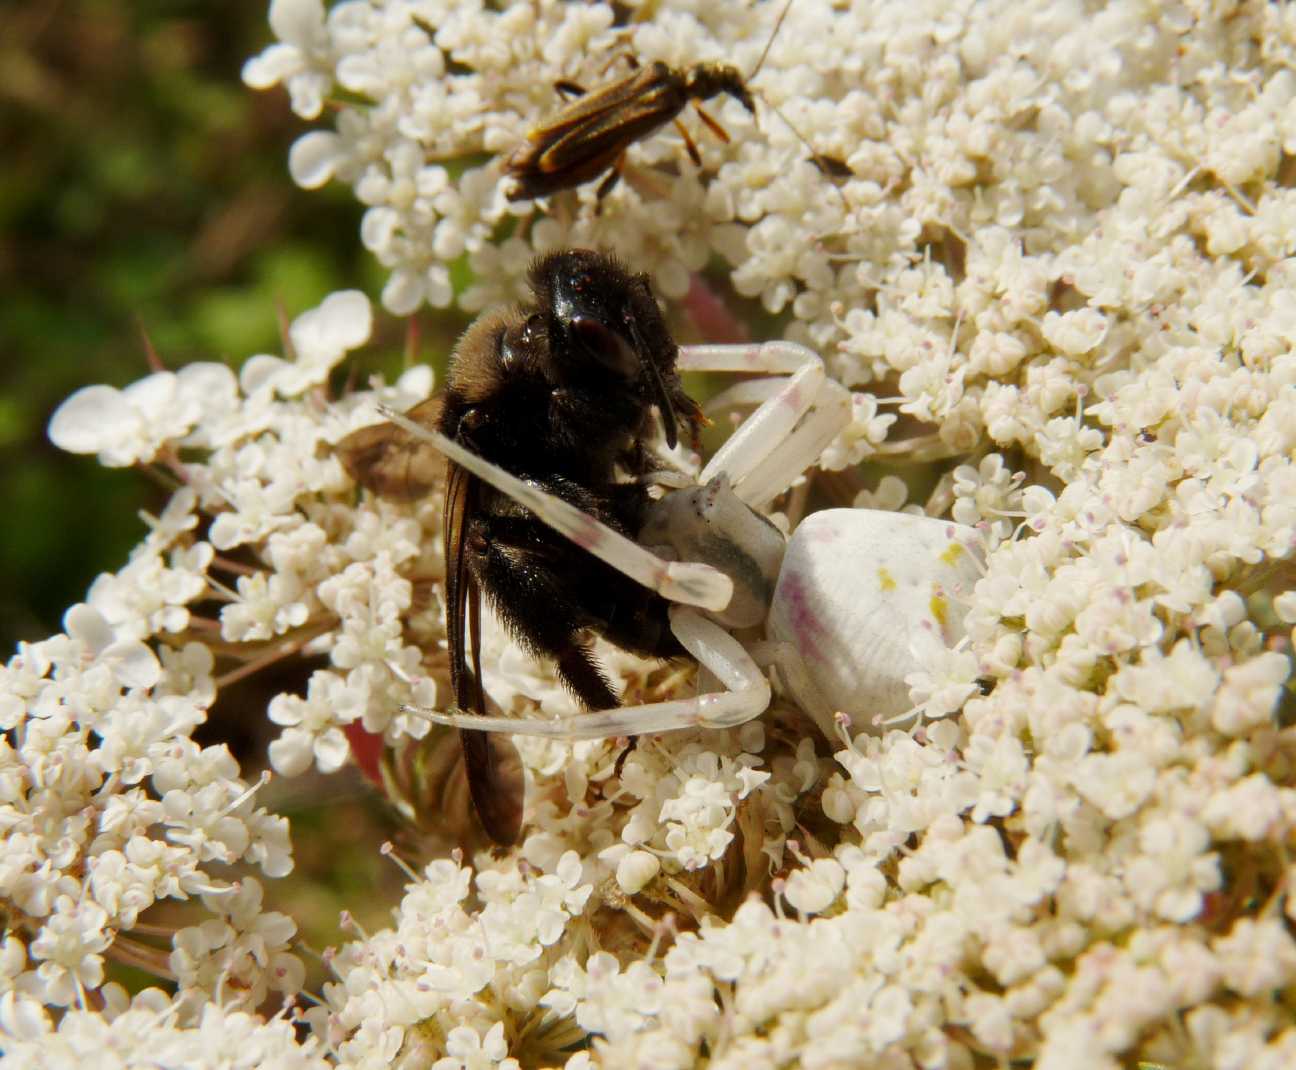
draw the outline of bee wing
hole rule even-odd
[[[456,703],[472,705],[465,688],[466,665],[465,658],[465,613],[470,586],[476,586],[467,570],[464,542],[468,502],[472,489],[472,476],[456,463],[447,462],[447,485],[443,518],[443,539],[446,562],[446,625],[449,650],[451,679]]]
[[[452,687],[458,709],[480,715],[486,714],[480,659],[480,588],[468,569],[465,543],[468,516],[476,484],[475,477],[451,461],[447,469],[447,491],[442,525],[446,557],[447,629]],[[507,737],[460,729],[460,737],[468,787],[481,823],[493,841],[506,845],[515,842],[521,829],[524,789],[519,752]],[[472,670],[467,669],[467,652],[471,648]]]
[[[522,825],[524,785],[520,755],[509,736],[497,733],[474,731],[461,728],[459,732],[468,787],[477,814],[488,836],[497,844],[508,847],[517,841]]]
[[[497,843],[507,845],[515,843],[521,830],[524,796],[524,785],[520,756],[510,738],[499,734],[478,732],[461,728],[460,737],[468,785],[477,813],[488,835]],[[469,632],[472,647],[473,667],[471,686],[474,700],[473,711],[480,715],[486,713],[480,662],[480,594],[477,584],[473,581],[467,605]]]
[[[380,496],[406,502],[424,496],[441,483],[445,470],[443,458],[435,448],[392,422],[386,422],[357,430],[345,437],[336,447],[340,461],[355,481]],[[442,408],[442,399],[438,396],[424,401],[404,415],[421,426],[436,429]]]

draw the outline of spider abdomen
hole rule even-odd
[[[963,611],[956,598],[966,598],[982,572],[977,556],[978,537],[974,529],[945,520],[880,510],[836,509],[814,513],[804,519],[790,538],[766,626],[770,639],[795,647],[817,694],[801,695],[794,679],[786,683],[799,705],[814,716],[827,736],[834,738],[833,712],[845,712],[862,724],[904,713],[912,704],[904,677],[927,666],[931,659],[963,638]]]

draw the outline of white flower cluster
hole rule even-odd
[[[666,132],[631,147],[627,179],[596,212],[590,187],[540,203],[506,203],[499,164],[464,158],[507,151],[555,105],[555,79],[598,85],[618,49],[677,65],[722,58],[750,71],[778,14],[777,5],[664,4],[621,27],[605,4],[513,4],[276,0],[270,21],[280,41],[244,69],[250,85],[286,84],[298,113],[335,119],[294,146],[290,166],[302,186],[348,181],[368,208],[361,237],[391,272],[383,303],[397,313],[451,302],[450,263],[463,257],[477,279],[458,299],[468,309],[517,296],[532,253],[568,244],[609,246],[696,312],[695,272],[719,253],[738,291],[792,317],[787,332],[823,352],[833,374],[857,393],[853,421],[824,463],[940,461],[925,509],[983,529],[986,575],[964,598],[968,641],[908,681],[926,724],[825,740],[786,706],[739,731],[644,738],[626,759],[612,743],[519,742],[529,782],[527,837],[515,852],[433,861],[411,884],[390,928],[341,947],[307,1042],[245,1012],[269,990],[296,991],[291,920],[262,911],[255,881],[225,882],[208,864],[245,859],[274,877],[287,869],[286,826],[256,809],[228,754],[190,741],[225,682],[297,653],[328,656],[305,690],[271,702],[276,771],[336,770],[359,728],[404,746],[428,731],[401,703],[434,704],[444,678],[438,495],[405,507],[357,496],[329,447],[385,404],[406,408],[431,391],[428,371],[326,403],[327,373],[370,332],[368,303],[339,293],[292,325],[288,357],[252,357],[237,376],[210,364],[73,396],[51,422],[54,441],[112,464],[159,463],[184,483],[124,571],[99,580],[56,638],[24,647],[3,672],[4,841],[0,882],[12,933],[0,952],[0,1043],[14,1051],[120,1045],[144,1030],[182,1051],[219,1027],[285,1065],[482,1067],[544,1065],[972,1067],[1026,1061],[1042,1070],[1112,1070],[1139,1062],[1277,1070],[1296,1064],[1296,706],[1288,686],[1296,595],[1296,12],[1291,5],[1013,0],[850,4],[795,0],[758,76],[759,128],[730,100],[715,108],[734,140],[699,139],[706,175],[697,174]],[[483,660],[494,701],[522,715],[571,707],[551,677],[488,625]],[[199,895],[212,915],[158,953],[127,933],[154,900]],[[152,954],[183,989],[175,1000],[102,986],[104,956],[140,962]],[[635,702],[682,693],[687,673],[609,654],[615,682]],[[838,476],[857,506],[901,508],[910,492],[891,475],[864,491]],[[833,185],[766,103],[852,173]]]
[[[326,1005],[306,1012],[344,1065],[387,1067],[399,1058],[402,1065],[436,1066],[442,1070],[501,1066],[516,1069],[504,1040],[505,1024],[520,1016],[548,1014],[541,1005],[552,966],[561,957],[558,949],[573,939],[568,930],[589,902],[592,890],[576,853],[568,850],[554,862],[552,873],[539,872],[525,863],[486,869],[475,874],[450,859],[433,862],[410,888],[398,911],[399,926],[344,948],[330,963],[339,981],[325,986]],[[570,1041],[571,1029],[553,1022],[562,1035],[555,1049]],[[543,1029],[532,1041],[542,1050],[546,1044]]]
[[[0,748],[4,787],[0,813],[4,834],[0,883],[10,935],[5,958],[5,991],[53,1006],[81,1005],[104,981],[104,953],[115,944],[140,962],[166,965],[166,953],[125,937],[145,910],[160,899],[200,896],[219,915],[251,911],[263,926],[276,918],[259,912],[259,888],[254,880],[232,881],[215,867],[245,861],[273,878],[292,870],[287,821],[254,805],[254,790],[239,778],[237,765],[224,747],[200,747],[189,736],[206,717],[215,693],[212,652],[201,642],[183,640],[188,617],[183,605],[204,590],[211,554],[172,545],[183,527],[169,509],[170,533],[165,518],[122,573],[96,581],[89,602],[68,610],[64,633],[40,643],[25,644],[0,672],[0,721],[7,735]],[[283,983],[266,973],[267,957],[222,970],[222,981],[239,980],[252,992],[290,984],[295,960],[278,959],[295,927],[287,918],[280,934],[261,948],[273,955]],[[185,977],[185,984],[210,994],[215,978]],[[193,506],[193,493],[180,492],[176,498]]]
[[[67,610],[63,634],[22,647],[0,672],[3,849],[0,882],[9,934],[4,961],[11,1038],[41,1038],[51,1024],[31,1007],[85,1007],[104,982],[105,956],[142,967],[178,983],[177,1004],[149,1002],[121,1014],[164,1022],[181,1017],[199,1033],[219,1027],[220,1006],[253,1033],[266,1028],[232,1011],[256,1009],[271,990],[295,997],[304,972],[292,949],[297,923],[262,906],[260,883],[248,876],[234,881],[227,867],[240,862],[279,878],[292,870],[287,821],[262,809],[226,747],[201,747],[190,737],[211,712],[221,686],[277,654],[276,638],[299,650],[328,630],[318,619],[318,557],[330,561],[329,578],[361,560],[391,572],[390,559],[418,556],[408,518],[386,529],[352,525],[324,493],[350,487],[336,462],[315,447],[344,432],[360,409],[338,410],[324,423],[296,395],[322,382],[333,365],[370,332],[370,310],[362,294],[338,294],[291,325],[292,361],[263,355],[246,362],[240,382],[222,365],[193,365],[177,373],[159,372],[124,390],[89,386],[66,401],[50,423],[53,441],[77,452],[97,452],[105,465],[156,462],[183,482],[123,570],[97,578],[84,603]],[[209,920],[175,933],[169,948],[138,928],[142,913],[159,900],[201,898]],[[94,1029],[70,1012],[42,1043],[93,1044]],[[218,554],[246,544],[265,555],[267,571],[253,571]],[[412,375],[410,386],[385,393],[397,405],[418,399],[431,385],[426,369]],[[242,666],[217,665],[215,637],[227,640]],[[330,724],[361,716],[360,710],[338,703]],[[341,533],[350,549],[322,555],[319,548]],[[280,1046],[293,1032],[281,1023],[264,1038]],[[392,705],[383,694],[372,703],[389,720]],[[288,733],[284,749],[293,760],[302,745]],[[217,578],[221,570],[238,574],[236,591]],[[199,1016],[213,997],[216,1025]],[[297,511],[308,497],[315,511]],[[201,513],[216,518],[203,530]]]
[[[70,1008],[56,1024],[35,1001],[15,999],[11,991],[0,997],[0,1034],[4,1039],[4,1064],[17,1070],[46,1070],[78,1067],[111,1068],[181,1066],[195,1070],[327,1070],[331,1065],[319,1040],[299,1041],[292,1022],[279,1017],[267,1021],[248,1011],[235,1011],[210,1001],[197,1010],[191,1025],[177,1025],[177,1006],[161,989],[149,988],[131,998],[116,984],[101,989],[105,1006],[101,1012]]]

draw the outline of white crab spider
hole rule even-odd
[[[686,699],[588,712],[551,720],[526,720],[417,710],[432,721],[456,727],[576,740],[652,733],[691,727],[727,728],[761,715],[771,702],[771,686],[760,664],[777,665],[783,686],[830,737],[837,711],[865,724],[904,712],[910,705],[905,678],[963,636],[962,613],[947,592],[969,588],[979,576],[974,530],[951,522],[879,510],[837,509],[810,514],[787,540],[756,509],[772,501],[818,460],[824,448],[850,422],[850,392],[826,376],[820,357],[798,343],[780,342],[682,347],[677,364],[681,370],[773,372],[781,376],[742,383],[721,395],[721,402],[761,402],[701,471],[697,486],[667,492],[654,506],[636,544],[568,503],[541,491],[441,435],[390,411],[386,416],[489,484],[523,504],[548,524],[612,566],[676,603],[669,612],[672,630],[684,648],[726,688]],[[766,638],[745,645],[726,629],[751,630],[764,623]]]

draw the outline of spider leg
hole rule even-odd
[[[851,395],[844,387],[827,377],[818,354],[796,342],[776,341],[760,344],[681,347],[678,363],[680,370],[771,372],[787,376],[756,384],[743,384],[729,396],[761,401],[760,407],[739,426],[702,471],[698,480],[704,483],[721,472],[728,474],[739,497],[753,507],[763,506],[785,490],[818,459],[825,447],[850,423]]]
[[[834,709],[819,689],[807,664],[793,643],[769,640],[752,643],[748,649],[751,656],[763,669],[774,668],[777,672],[782,691],[789,693],[797,703],[821,728],[829,739],[833,738],[829,730],[833,722]]]
[[[798,477],[817,463],[824,450],[849,423],[852,406],[850,392],[833,380],[826,379],[809,413],[776,449],[769,450],[762,461],[743,481],[737,489],[739,496],[755,508],[763,507],[789,488]]]
[[[451,460],[529,509],[551,527],[607,564],[671,601],[713,610],[723,610],[732,598],[733,584],[729,577],[708,565],[664,560],[572,505],[516,477],[478,456],[440,433],[414,423],[390,409],[380,407],[384,416],[414,436],[430,443]]]
[[[755,408],[779,392],[786,380],[778,377],[749,379],[737,382],[718,392],[703,403],[703,411],[709,417],[717,413],[723,413],[731,409],[748,407]]]
[[[814,351],[798,343],[782,340],[774,340],[760,343],[706,344],[680,347],[677,366],[683,370],[789,374],[807,365],[822,365],[822,360]]]
[[[411,710],[436,723],[462,728],[572,740],[597,739],[695,728],[720,729],[734,727],[758,716],[768,708],[771,695],[770,683],[742,645],[722,627],[691,609],[677,605],[670,611],[672,630],[689,653],[716,675],[728,690],[684,699],[591,712],[550,720],[538,720],[453,714],[411,706]]]

